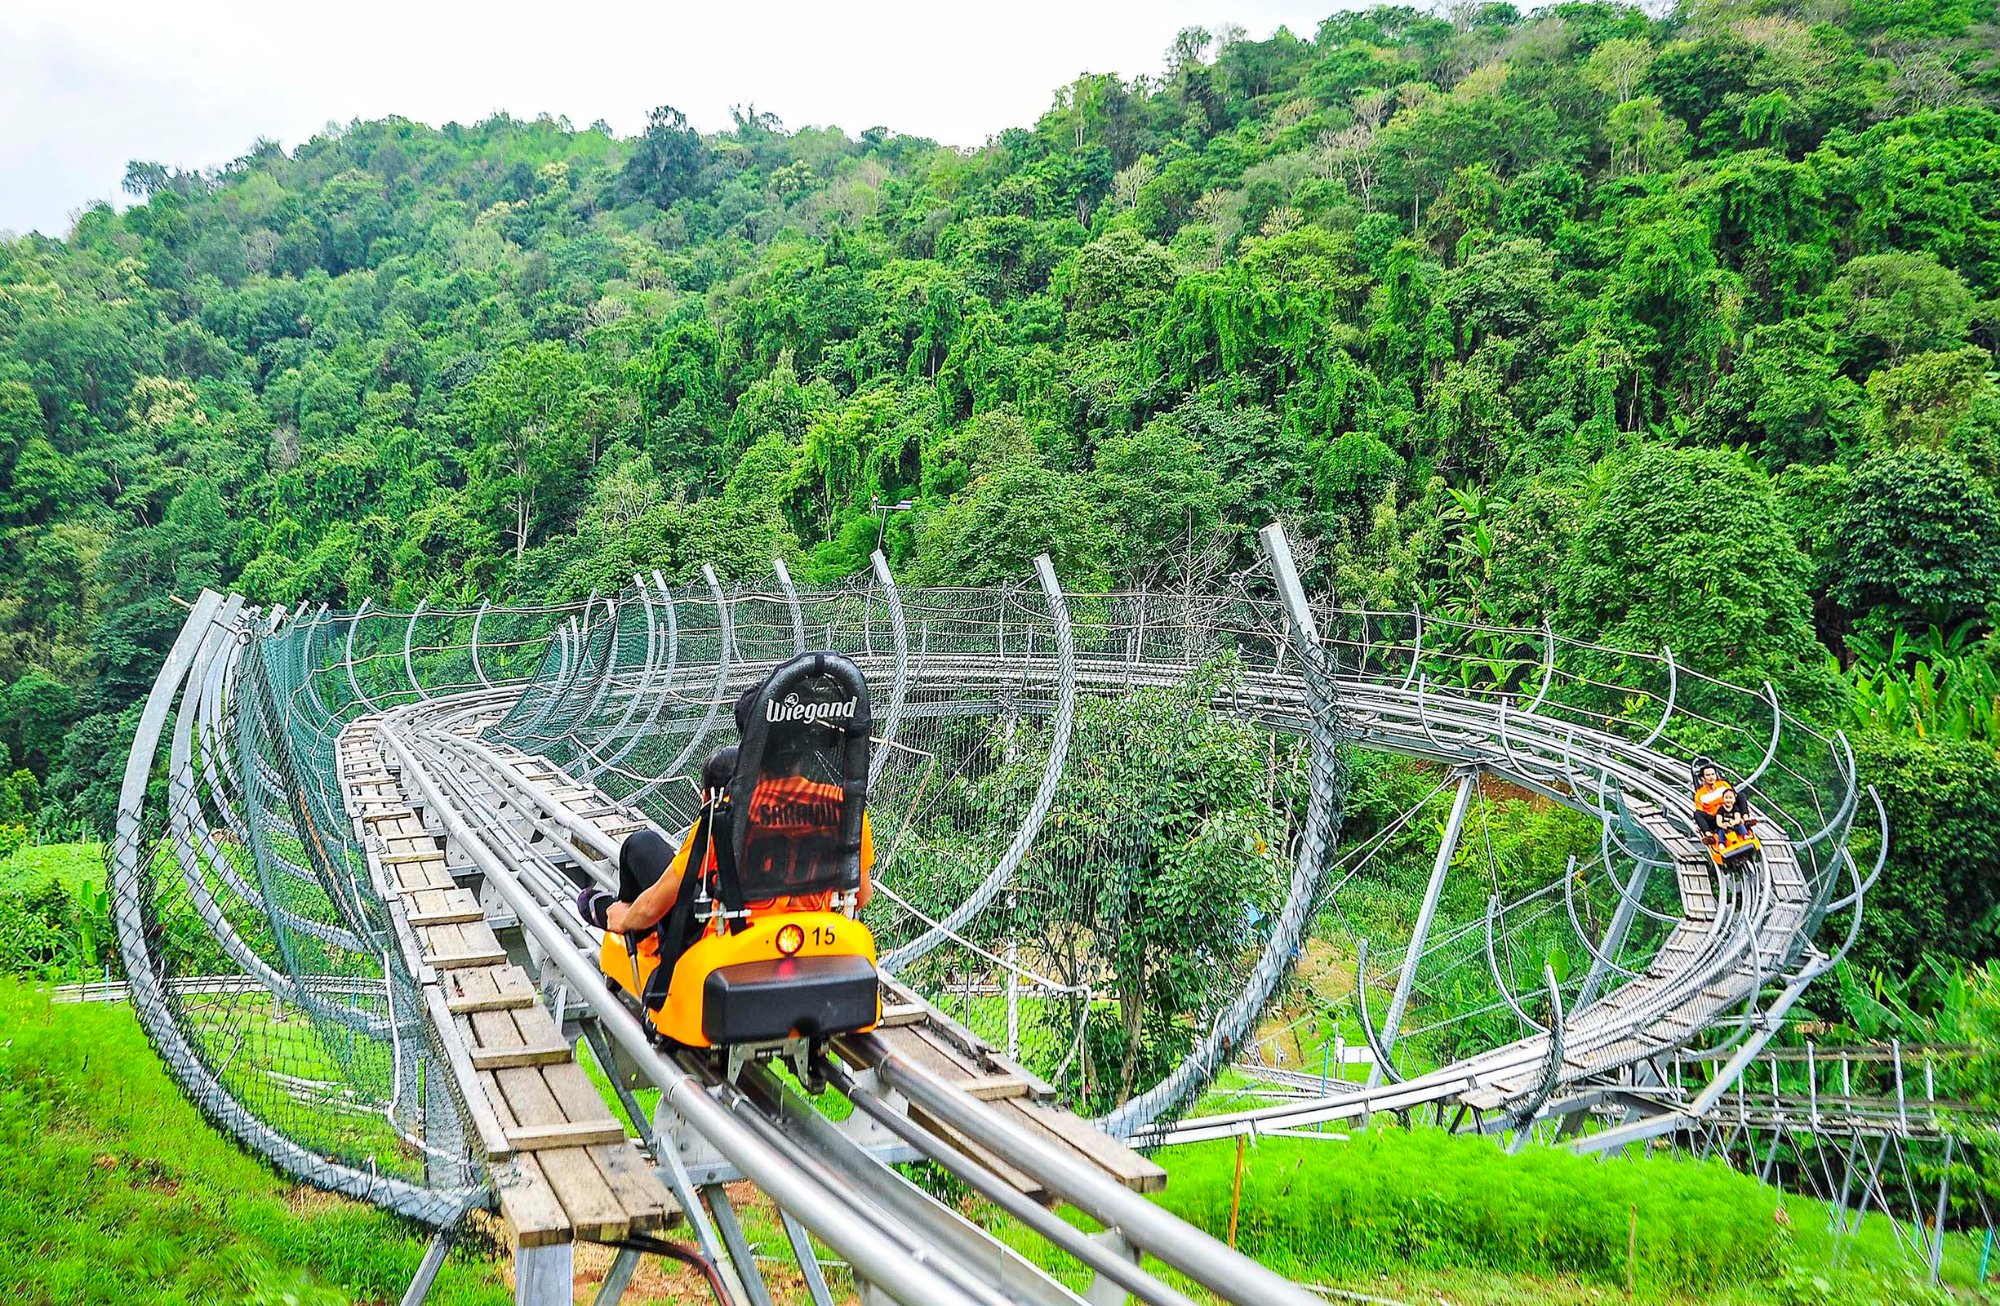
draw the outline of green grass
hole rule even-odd
[[[1392,1301],[1460,1306],[1577,1305],[1623,1299],[1628,1209],[1638,1206],[1640,1306],[1834,1306],[1933,1301],[1879,1216],[1856,1239],[1840,1244],[1824,1231],[1825,1208],[1781,1195],[1720,1165],[1663,1157],[1599,1162],[1544,1148],[1507,1158],[1488,1140],[1381,1127],[1341,1141],[1267,1139],[1247,1151],[1238,1240],[1243,1249],[1296,1279]],[[46,990],[0,980],[0,1299],[11,1303],[264,1302],[330,1303],[395,1301],[423,1253],[424,1232],[380,1212],[294,1185],[210,1129],[170,1082],[124,1006],[51,1004]],[[1235,1163],[1233,1143],[1170,1148],[1158,1155],[1172,1175],[1161,1204],[1219,1236],[1226,1236]],[[454,1255],[430,1300],[450,1306],[507,1302],[505,1257],[478,1245]],[[806,1300],[774,1213],[758,1199],[739,1208],[781,1303]],[[1059,1277],[1081,1288],[1081,1269],[976,1202],[967,1207]],[[1946,1274],[1957,1301],[1982,1301],[1968,1283],[1977,1247],[1955,1237]],[[693,1285],[649,1270],[632,1302],[680,1300]],[[1781,1202],[1791,1214],[1789,1231],[1773,1218]]]
[[[1508,1157],[1490,1139],[1386,1127],[1354,1132],[1345,1140],[1266,1139],[1246,1151],[1237,1245],[1290,1278],[1396,1299],[1462,1303],[1583,1302],[1624,1295],[1631,1211],[1637,1207],[1636,1300],[1741,1306],[1870,1305],[1950,1300],[1929,1290],[1881,1217],[1870,1217],[1857,1237],[1842,1243],[1827,1232],[1824,1205],[1785,1195],[1721,1164],[1668,1155],[1601,1161],[1542,1146]],[[1219,1236],[1226,1236],[1236,1158],[1234,1143],[1218,1142],[1168,1149],[1155,1156],[1171,1173],[1161,1204]],[[1981,1298],[1971,1285],[1978,1249],[1970,1237],[1954,1236],[1948,1249],[1945,1280],[1960,1300],[2000,1300],[2000,1285]]]
[[[0,1300],[34,1306],[79,1303],[336,1302],[397,1299],[426,1246],[423,1232],[384,1213],[291,1184],[210,1128],[169,1079],[129,1013],[122,1005],[53,1005],[46,991],[0,979]],[[500,1305],[509,1299],[498,1262],[459,1255],[447,1266],[430,1300],[440,1306]]]

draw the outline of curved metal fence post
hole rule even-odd
[[[353,646],[355,633],[361,621],[366,616],[371,600],[365,596],[360,606],[349,619],[345,643],[345,666],[347,678],[355,697],[371,712],[380,712],[380,707],[360,689],[356,675]]]
[[[406,627],[402,648],[402,657],[407,677],[412,689],[420,700],[427,701],[431,696],[419,682],[413,668],[412,653],[412,646],[415,627],[427,604],[427,599],[420,599],[410,617]]]
[[[1531,1136],[1531,1128],[1535,1118],[1553,1094],[1559,1082],[1564,1056],[1566,1019],[1559,986],[1551,965],[1545,963],[1543,973],[1549,1004],[1548,1040],[1549,1052],[1543,1077],[1526,1102],[1510,1113],[1510,1123],[1516,1134],[1508,1151],[1518,1153]]]
[[[1491,977],[1506,1004],[1521,1021],[1538,1033],[1548,1033],[1547,1029],[1527,1014],[1513,994],[1510,986],[1501,975],[1494,944],[1496,919],[1501,913],[1499,894],[1490,894],[1484,924],[1484,936],[1485,954]]]
[[[672,692],[673,681],[678,665],[678,626],[676,609],[671,590],[658,569],[650,573],[651,581],[661,600],[665,615],[667,652],[665,668],[658,678],[661,691],[653,696],[644,721],[626,737],[624,744],[601,764],[592,775],[600,774],[614,767],[634,751],[641,741],[649,735]]]
[[[658,624],[646,581],[640,574],[634,573],[632,580],[635,591],[642,605],[646,624],[646,653],[639,683],[634,687],[618,720],[600,739],[616,739],[622,736],[643,700],[652,697],[655,702],[662,701],[665,695],[653,696],[651,692],[658,663]],[[595,749],[579,741],[580,755],[590,763],[583,769],[581,779],[592,781],[607,768],[608,761],[598,759]]]
[[[905,710],[910,666],[907,624],[900,592],[892,575],[886,558],[879,549],[872,555],[871,563],[876,580],[882,585],[891,616],[894,654],[894,670],[889,711],[882,727],[880,743],[871,762],[869,781],[872,788],[879,778],[899,734]],[[1051,600],[1058,608],[1063,607],[1059,587]],[[1067,614],[1064,608],[1058,620],[1067,625]]]
[[[712,694],[701,720],[682,749],[659,774],[630,796],[629,801],[635,804],[675,778],[700,747],[711,729],[726,697],[734,642],[733,614],[713,565],[703,564],[703,575],[718,613],[718,647],[717,672]]]
[[[1182,1105],[1210,1081],[1228,1053],[1254,1031],[1256,1021],[1293,966],[1298,949],[1318,909],[1328,853],[1337,834],[1344,807],[1346,776],[1341,752],[1332,672],[1281,525],[1274,522],[1259,532],[1282,602],[1291,621],[1290,639],[1301,662],[1309,709],[1309,790],[1304,826],[1286,901],[1245,985],[1174,1071],[1148,1091],[1132,1098],[1099,1123],[1113,1136],[1129,1136]]]
[[[1678,687],[1678,668],[1670,646],[1663,645],[1662,649],[1667,665],[1669,678],[1668,693],[1665,707],[1659,719],[1641,743],[1641,747],[1650,748],[1664,731],[1676,707]]]
[[[1401,686],[1403,692],[1407,693],[1417,678],[1423,651],[1423,613],[1419,602],[1413,605],[1414,631],[1414,640],[1410,666]]]
[[[482,687],[489,689],[494,687],[484,668],[480,650],[480,634],[483,620],[490,607],[490,600],[482,599],[480,606],[474,618],[470,640],[470,651],[473,670]]]
[[[1047,553],[1035,558],[1036,571],[1051,610],[1058,655],[1058,703],[1052,727],[1050,753],[1040,782],[1023,824],[984,881],[961,904],[919,936],[880,958],[883,970],[893,972],[925,956],[946,941],[989,904],[1009,882],[1037,838],[1055,798],[1065,766],[1074,722],[1077,679],[1072,630],[1066,602]]]
[[[786,563],[782,558],[774,558],[772,564],[774,573],[786,600],[793,632],[795,654],[802,654],[807,651],[802,609],[797,591]]]
[[[1765,772],[1776,756],[1782,732],[1782,709],[1771,682],[1767,680],[1763,684],[1763,690],[1772,712],[1772,726],[1770,738],[1764,754],[1757,766],[1737,787],[1743,790],[1750,789]]]

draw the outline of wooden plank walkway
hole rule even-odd
[[[377,741],[374,717],[351,722],[339,739],[339,762],[346,809],[367,852],[371,877],[387,903],[410,970],[417,979],[518,1249],[582,1241],[613,1242],[665,1227],[680,1211],[581,1067],[527,972],[511,962],[473,892],[457,884],[447,866],[444,839],[425,826],[419,806],[403,792]]]

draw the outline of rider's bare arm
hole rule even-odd
[[[609,931],[620,933],[635,933],[651,928],[664,918],[677,898],[691,852],[692,831],[670,864],[655,883],[642,892],[632,904],[617,903],[610,908],[607,917]]]

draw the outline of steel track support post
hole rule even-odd
[[[787,1212],[781,1212],[783,1227],[794,1252],[804,1282],[815,1306],[835,1306],[808,1232]]]
[[[1384,1052],[1391,1051],[1399,1024],[1413,987],[1416,971],[1434,919],[1450,865],[1462,832],[1470,800],[1478,784],[1479,772],[1476,766],[1465,769],[1459,779],[1444,832],[1391,1000],[1379,1034]],[[1378,1062],[1371,1070],[1366,1084],[1372,1088],[1382,1084],[1383,1068]]]
[[[1574,1001],[1573,1007],[1579,1011],[1593,1001],[1605,979],[1611,961],[1622,948],[1635,916],[1651,870],[1651,864],[1643,859],[1635,859],[1633,871],[1623,889],[1612,920],[1598,948],[1593,951],[1592,965]]]
[[[1009,939],[1006,951],[1006,1041],[1008,1058],[1018,1060],[1020,1053],[1019,1022],[1019,997],[1018,940]]]
[[[1125,1306],[1131,1300],[1127,1289],[1100,1270],[1092,1278],[1083,1293],[1084,1301],[1091,1306]],[[1114,1227],[1090,1236],[1093,1240],[1106,1246],[1117,1256],[1136,1266],[1141,1266],[1142,1253],[1127,1240],[1120,1229]]]
[[[640,1260],[640,1252],[628,1247],[619,1250],[592,1300],[592,1306],[617,1306],[621,1301]]]
[[[517,1246],[515,1250],[515,1306],[572,1306],[574,1299],[574,1243],[565,1242],[529,1247]]]
[[[456,1239],[458,1230],[455,1225],[437,1229],[431,1240],[411,1282],[400,1300],[400,1306],[423,1306],[438,1274]]]
[[[726,1191],[721,1184],[709,1184],[700,1189],[717,1231],[727,1249],[738,1280],[751,1306],[772,1306],[770,1295],[756,1264],[754,1253],[747,1242]]]
[[[1935,1285],[1940,1282],[1941,1266],[1946,1234],[1943,1222],[1947,1214],[1951,1169],[1954,1157],[1955,1138],[1947,1132],[1945,1136],[1945,1148],[1928,1246],[1928,1266],[1930,1282]],[[1921,1219],[1920,1213],[1914,1218]]]

